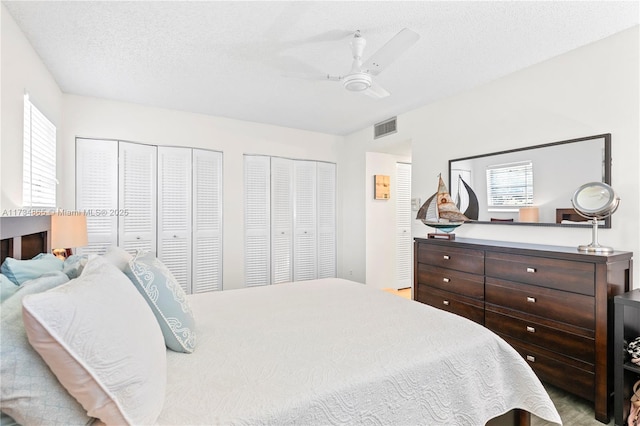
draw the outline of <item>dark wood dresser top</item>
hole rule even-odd
[[[593,263],[605,263],[618,260],[625,260],[630,258],[634,254],[631,252],[617,250],[611,253],[589,253],[579,252],[577,247],[573,247],[533,244],[518,242],[509,242],[493,240],[464,238],[457,238],[453,240],[430,239],[417,237],[413,239],[417,242],[428,242],[429,244],[453,247],[487,249],[496,252],[501,252],[514,254],[531,255],[534,250],[536,256],[559,258],[578,261],[585,261]]]

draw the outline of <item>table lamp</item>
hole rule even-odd
[[[535,206],[526,206],[528,207],[523,207],[519,209],[519,222],[524,222],[535,223],[539,221],[539,208]]]
[[[61,260],[66,260],[67,249],[86,246],[88,243],[86,215],[74,212],[71,214],[55,214],[51,216],[51,241],[52,253]]]

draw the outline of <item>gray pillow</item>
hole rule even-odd
[[[150,306],[161,328],[167,347],[175,351],[189,353],[193,352],[196,342],[195,323],[191,309],[186,299],[186,294],[166,266],[151,253],[147,252],[138,252],[128,263],[124,271]]]
[[[37,352],[29,344],[22,320],[22,300],[25,295],[43,292],[69,281],[68,277],[61,271],[46,274],[36,279],[24,282],[15,294],[1,304],[0,325],[2,340],[0,347],[0,375],[2,379],[0,385],[0,404],[4,413],[12,417],[17,423],[25,425],[59,424],[74,425],[89,425],[94,419],[90,418],[80,404],[65,390]]]

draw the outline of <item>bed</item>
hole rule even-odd
[[[516,351],[490,331],[467,319],[344,279],[325,279],[185,296],[197,330],[197,341],[189,354],[166,349],[162,337],[148,342],[151,326],[132,327],[143,319],[127,320],[127,308],[144,301],[126,287],[133,287],[126,276],[105,260],[90,260],[81,275],[51,290],[23,299],[23,314],[28,334],[34,331],[29,315],[40,320],[60,297],[70,297],[73,286],[113,292],[88,298],[54,313],[55,322],[65,315],[82,317],[82,309],[96,317],[108,315],[105,305],[127,299],[118,309],[118,318],[110,318],[110,330],[120,319],[130,335],[111,339],[108,347],[84,343],[74,354],[73,339],[61,344],[90,374],[118,411],[145,409],[154,404],[149,418],[124,415],[123,422],[136,423],[219,425],[326,425],[377,424],[479,425],[504,420],[517,424],[528,424],[528,413],[561,424],[560,417],[537,377]],[[132,376],[146,370],[147,378],[121,392],[109,387],[110,376],[100,383],[100,371],[82,351],[87,350],[104,365],[110,351],[121,354],[137,344],[143,353],[133,364]],[[82,401],[75,388],[78,380],[57,372],[46,350],[42,351],[29,334],[29,341],[56,374],[62,394],[66,390]],[[83,322],[94,339],[111,332]],[[141,315],[145,309],[132,307],[131,315]],[[43,320],[45,332],[56,326]],[[43,297],[56,292],[58,299]],[[129,340],[119,348],[120,338]],[[147,401],[156,394],[156,403]],[[88,408],[89,415],[99,412]]]

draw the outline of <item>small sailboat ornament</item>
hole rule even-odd
[[[455,234],[450,233],[456,228],[465,222],[471,220],[459,211],[452,199],[450,194],[440,175],[439,176],[439,182],[437,192],[427,199],[418,212],[416,218],[420,220],[426,225],[440,231],[445,233],[431,233],[427,234],[427,238],[451,239],[455,239]]]

